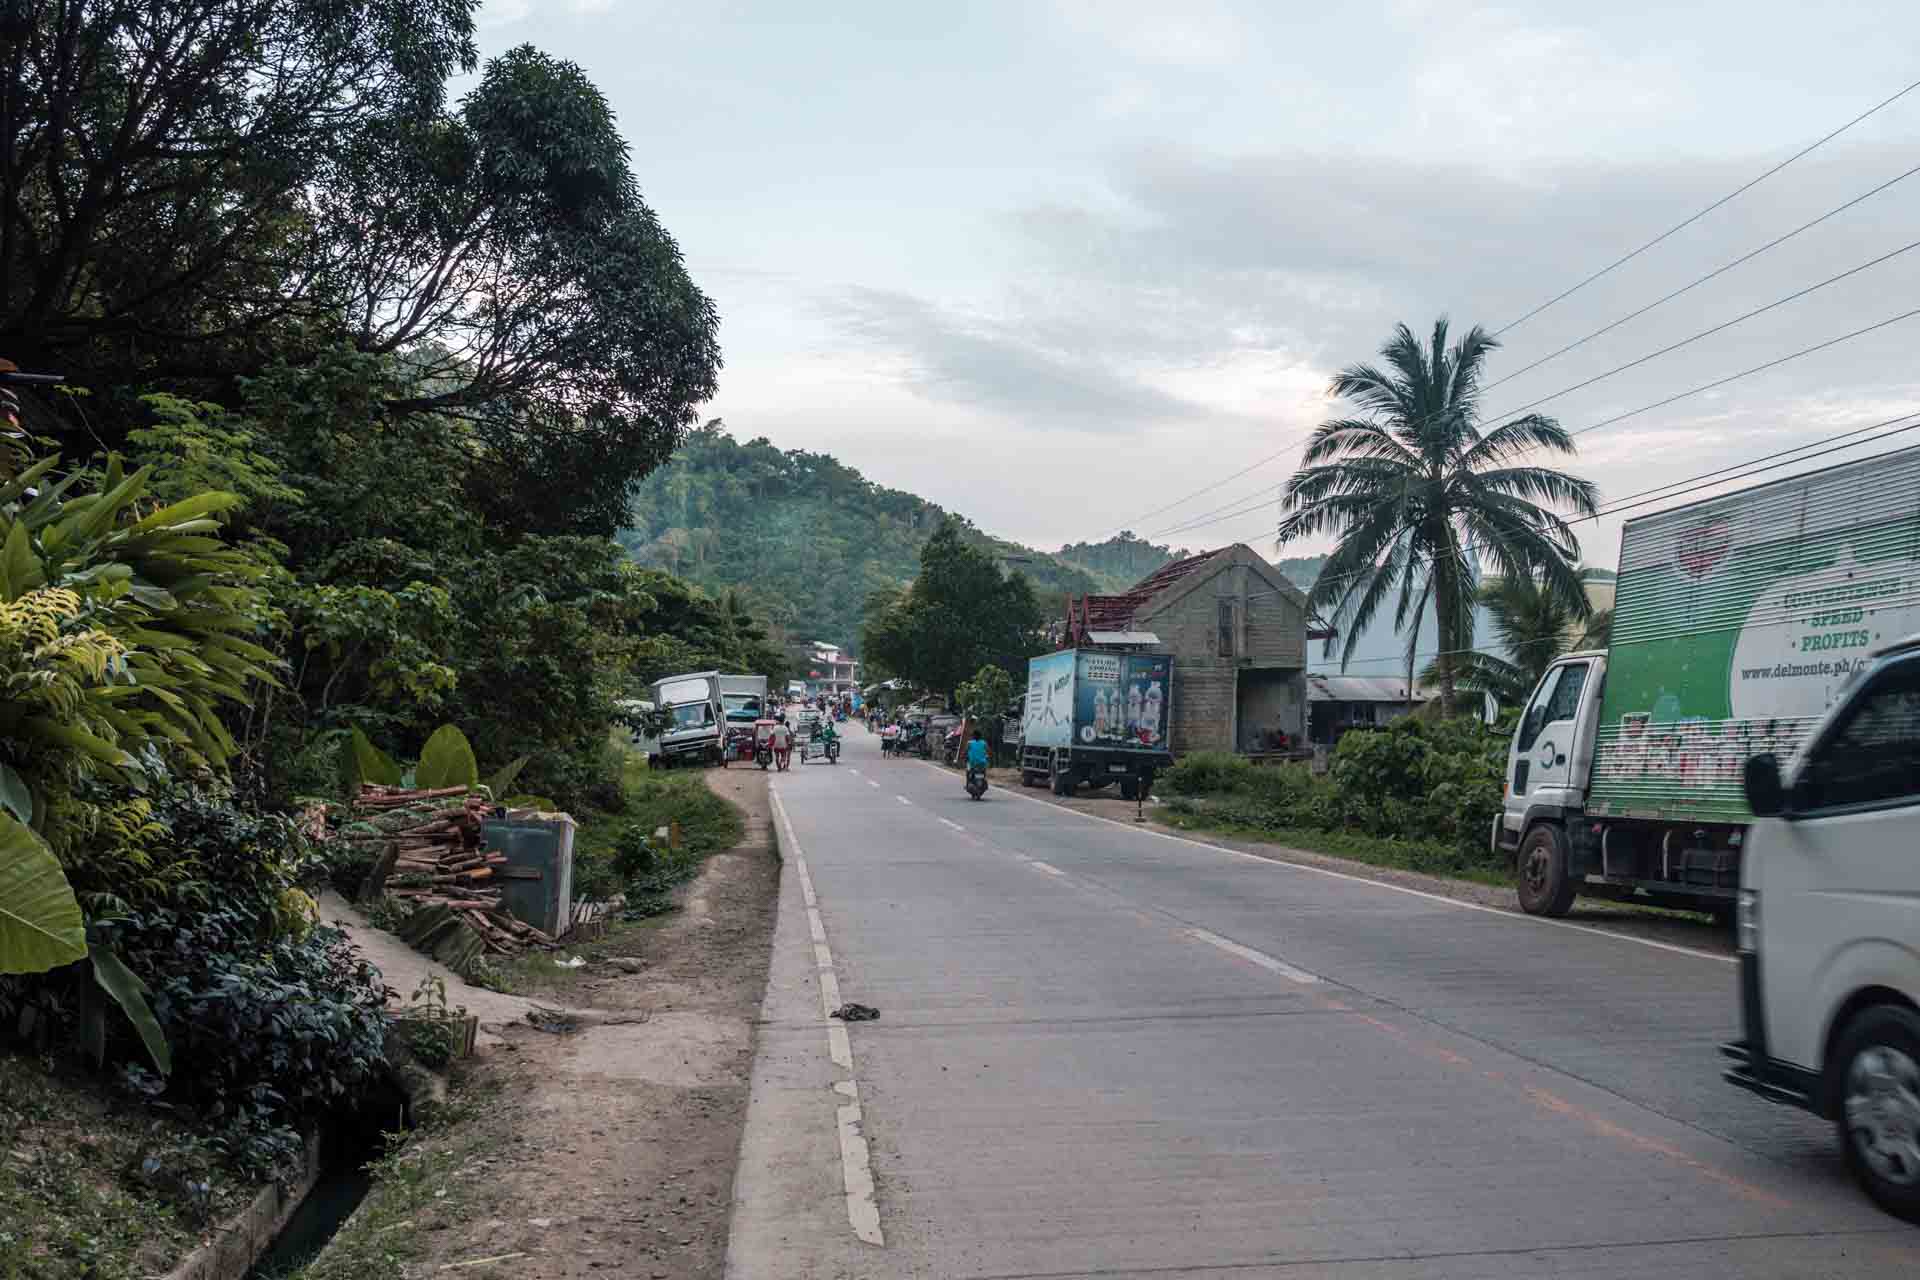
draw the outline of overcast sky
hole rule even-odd
[[[486,54],[526,42],[580,63],[612,99],[644,190],[721,312],[725,370],[712,406],[737,436],[834,454],[872,478],[960,510],[988,530],[1048,548],[1129,528],[1153,536],[1284,481],[1303,433],[1335,410],[1324,394],[1332,370],[1372,356],[1395,322],[1503,325],[1920,77],[1920,6],[1894,1],[1461,4],[1064,0],[999,3],[660,3],[655,0],[491,0],[482,18]],[[1614,498],[1920,407],[1919,316],[1773,370],[1582,435],[1574,468]],[[1489,374],[1500,378],[1920,163],[1920,89],[1638,259],[1506,334]],[[1920,174],[1706,285],[1487,393],[1489,412],[1515,408],[1920,239]],[[1538,407],[1576,429],[1920,306],[1920,248],[1710,338]],[[1156,539],[1197,547],[1242,540],[1274,555],[1271,508]],[[1590,563],[1616,562],[1618,518],[1581,526]],[[1287,455],[1160,514],[1148,513],[1285,448]]]

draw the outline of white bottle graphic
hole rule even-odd
[[[1109,710],[1108,700],[1105,691],[1096,694],[1094,709],[1094,731],[1096,739],[1105,737],[1107,733]]]
[[[1149,745],[1155,745],[1159,738],[1163,706],[1163,695],[1159,681],[1153,681],[1149,686],[1143,699],[1141,716],[1142,738]]]
[[[1126,724],[1127,736],[1131,738],[1137,738],[1142,719],[1143,705],[1144,701],[1140,684],[1136,683],[1130,685],[1127,700]]]

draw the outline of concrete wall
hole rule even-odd
[[[1278,725],[1297,741],[1305,740],[1307,693],[1305,673],[1297,669],[1247,669],[1240,672],[1238,695],[1238,749],[1245,751],[1262,749],[1258,737]]]
[[[1201,568],[1202,582],[1183,581],[1135,614],[1134,625],[1155,633],[1174,657],[1175,702],[1170,731],[1172,751],[1177,755],[1199,750],[1237,750],[1240,745],[1243,709],[1239,690],[1245,676],[1254,672],[1285,672],[1293,679],[1306,664],[1306,620],[1302,608],[1242,561],[1216,568]],[[1262,691],[1258,711],[1284,713],[1285,693]],[[1228,655],[1221,656],[1221,600],[1232,603]],[[1304,728],[1305,682],[1300,677],[1292,695],[1294,719]]]

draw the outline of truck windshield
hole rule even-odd
[[[712,724],[711,706],[704,702],[675,707],[673,711],[676,728],[689,728]]]

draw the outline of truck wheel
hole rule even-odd
[[[1125,778],[1120,781],[1119,790],[1120,797],[1127,801],[1134,801],[1139,797],[1138,782],[1132,778]]]
[[[1043,781],[1043,775],[1023,769],[1020,775],[1020,779],[1022,787],[1033,788],[1041,786]]]
[[[1568,913],[1576,895],[1576,887],[1571,876],[1565,838],[1558,827],[1543,823],[1532,828],[1523,840],[1517,859],[1517,887],[1520,904],[1526,913],[1548,917],[1562,917]]]
[[[1842,1031],[1829,1062],[1837,1071],[1836,1126],[1849,1168],[1865,1190],[1884,1210],[1910,1221],[1920,1222],[1920,1014],[1899,1005],[1876,1005],[1856,1014]]]

